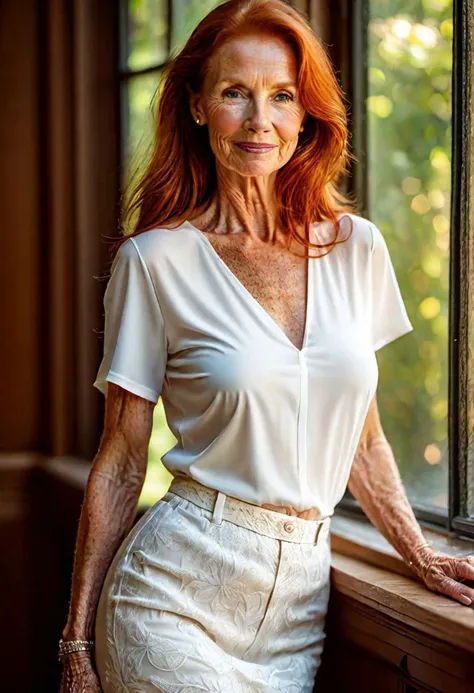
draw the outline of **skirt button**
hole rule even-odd
[[[290,522],[285,522],[284,527],[285,531],[289,532],[290,533],[294,531],[294,524]]]

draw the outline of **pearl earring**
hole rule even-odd
[[[199,116],[196,120],[196,123],[199,124],[200,123],[200,119]]]

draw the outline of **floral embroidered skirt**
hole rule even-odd
[[[241,501],[202,485],[188,477],[176,476],[165,496],[147,511],[125,539],[108,571],[99,602],[96,621],[96,665],[104,693],[188,693],[212,691],[218,693],[312,693],[325,639],[324,629],[330,590],[330,518],[320,521],[290,516]]]

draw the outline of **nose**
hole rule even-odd
[[[257,132],[268,132],[271,128],[271,120],[268,109],[268,104],[266,99],[264,97],[260,98],[254,98],[250,100],[249,107],[250,112],[246,121],[246,125],[247,129]]]

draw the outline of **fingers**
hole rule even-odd
[[[474,589],[468,587],[452,579],[443,576],[437,580],[438,584],[434,586],[436,590],[451,597],[465,605],[470,605],[474,600]]]
[[[474,581],[474,565],[471,563],[463,559],[459,559],[456,565],[456,570],[457,576],[466,580]]]

